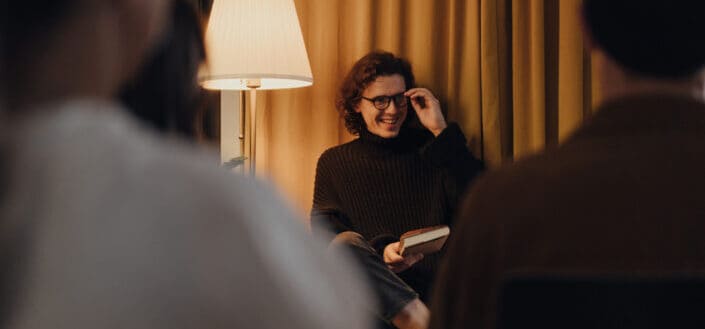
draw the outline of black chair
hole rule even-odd
[[[678,329],[705,328],[705,277],[683,276],[636,277],[632,276],[533,276],[516,276],[505,280],[499,293],[498,306],[498,329],[523,329],[528,328],[557,329],[657,329]]]

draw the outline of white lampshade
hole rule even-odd
[[[259,83],[258,89],[273,89],[294,88],[308,86],[314,82],[295,7],[293,0],[214,0],[205,40],[208,57],[208,66],[201,75],[200,80],[203,87],[210,89],[241,90],[248,89],[248,83]]]

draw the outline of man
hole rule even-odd
[[[705,3],[700,1],[616,0],[585,0],[583,6],[586,39],[593,53],[601,59],[598,63],[600,94],[605,97],[593,118],[556,150],[535,156],[490,173],[475,185],[462,207],[461,215],[437,282],[432,309],[431,328],[495,328],[498,289],[504,279],[518,273],[649,273],[694,272],[705,270],[705,174],[705,112],[704,89],[705,45],[702,41],[705,28]]]
[[[3,1],[0,28],[3,108],[8,122],[0,136],[0,328],[366,328],[368,324],[366,289],[344,256],[335,253],[324,259],[320,241],[313,239],[269,187],[219,171],[213,156],[167,140],[136,122],[113,98],[122,84],[134,74],[160,37],[170,0],[44,0],[36,1]]]

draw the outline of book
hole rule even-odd
[[[400,255],[405,256],[418,253],[427,254],[433,253],[439,251],[444,245],[450,233],[450,228],[446,225],[438,225],[410,231],[401,235],[400,240]]]

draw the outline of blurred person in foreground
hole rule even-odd
[[[368,328],[366,289],[343,255],[324,257],[320,241],[311,238],[271,189],[246,178],[232,176],[210,165],[213,156],[167,140],[135,121],[113,98],[122,84],[132,77],[160,37],[171,0],[48,0],[40,1],[3,1],[3,18],[0,24],[3,120],[0,153],[0,327],[9,328]]]
[[[461,209],[456,231],[451,240],[446,259],[441,268],[433,300],[431,327],[436,329],[471,328],[495,328],[498,290],[503,280],[525,273],[646,275],[662,273],[702,273],[705,269],[705,178],[705,107],[703,82],[705,78],[705,44],[701,41],[705,26],[705,1],[619,0],[584,0],[582,11],[587,46],[602,60],[597,61],[600,93],[604,98],[593,117],[557,149],[525,159],[489,174],[477,182]]]
[[[314,233],[324,237],[334,233],[333,243],[350,246],[368,275],[379,302],[377,311],[380,327],[425,328],[428,324],[427,299],[442,253],[400,255],[399,238],[404,232],[436,225],[450,225],[459,196],[483,167],[482,162],[473,156],[467,146],[465,137],[457,124],[446,122],[439,102],[429,89],[416,86],[414,76],[409,62],[388,52],[373,51],[356,62],[342,83],[337,105],[349,131],[360,137],[353,141],[327,149],[318,160],[311,217]]]

